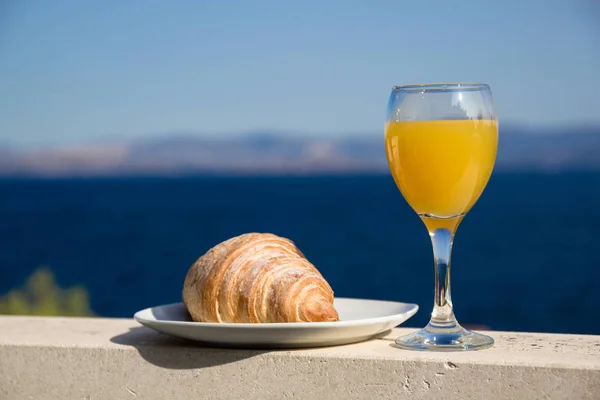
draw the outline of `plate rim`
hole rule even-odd
[[[314,322],[286,322],[264,323],[246,323],[212,322],[182,321],[149,319],[140,316],[141,313],[147,311],[160,307],[165,307],[181,305],[185,308],[184,302],[176,302],[153,306],[142,309],[134,313],[133,319],[144,326],[144,323],[178,326],[184,326],[219,329],[256,329],[260,330],[265,329],[300,329],[304,328],[317,329],[324,329],[360,326],[366,323],[381,323],[393,321],[394,317],[406,316],[406,320],[415,315],[419,309],[419,305],[415,303],[409,303],[397,301],[359,298],[337,297],[335,300],[345,300],[366,301],[401,304],[408,306],[408,310],[402,313],[398,313],[372,318],[365,318],[346,321]]]

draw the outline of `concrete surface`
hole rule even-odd
[[[45,400],[126,399],[371,399],[600,399],[600,336],[489,332],[497,340],[493,349],[463,353],[424,353],[400,350],[392,346],[394,338],[413,329],[397,329],[379,338],[358,344],[327,348],[287,351],[236,350],[206,348],[192,342],[175,339],[140,326],[135,321],[123,319],[12,317],[0,317],[0,400],[41,399]]]

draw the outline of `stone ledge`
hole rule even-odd
[[[393,339],[413,329],[397,329],[376,339],[352,345],[304,350],[278,351],[217,349],[202,347],[196,343],[177,339],[155,332],[127,319],[14,317],[0,317],[0,399],[9,399],[208,399],[396,399],[600,399],[600,336],[491,332],[497,343],[492,349],[466,353],[423,353],[400,350],[392,347]]]

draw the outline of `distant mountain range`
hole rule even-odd
[[[197,135],[166,135],[160,138],[92,145],[81,145],[25,150],[0,146],[0,176],[71,177],[144,175],[167,176],[190,174],[225,174],[248,175],[271,174],[388,173],[382,132],[338,138],[322,138],[273,132],[257,132],[223,138],[208,138]],[[496,169],[559,171],[573,169],[589,169],[600,170],[600,126],[579,126],[544,129],[500,124],[500,141]]]

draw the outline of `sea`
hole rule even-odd
[[[338,176],[220,177],[200,176],[172,178],[0,179],[0,295],[23,285],[27,277],[39,266],[51,267],[60,286],[82,285],[88,290],[93,311],[100,316],[129,318],[142,308],[181,301],[181,289],[187,270],[199,256],[221,241],[246,232],[271,232],[292,239],[329,282],[337,296],[419,303],[420,311],[404,325],[416,328],[427,324],[433,304],[434,271],[431,244],[423,224],[406,203],[389,174]],[[451,274],[453,303],[458,320],[466,325],[483,325],[496,330],[600,334],[600,172],[581,171],[557,173],[495,172],[480,200],[462,222],[455,237]]]

